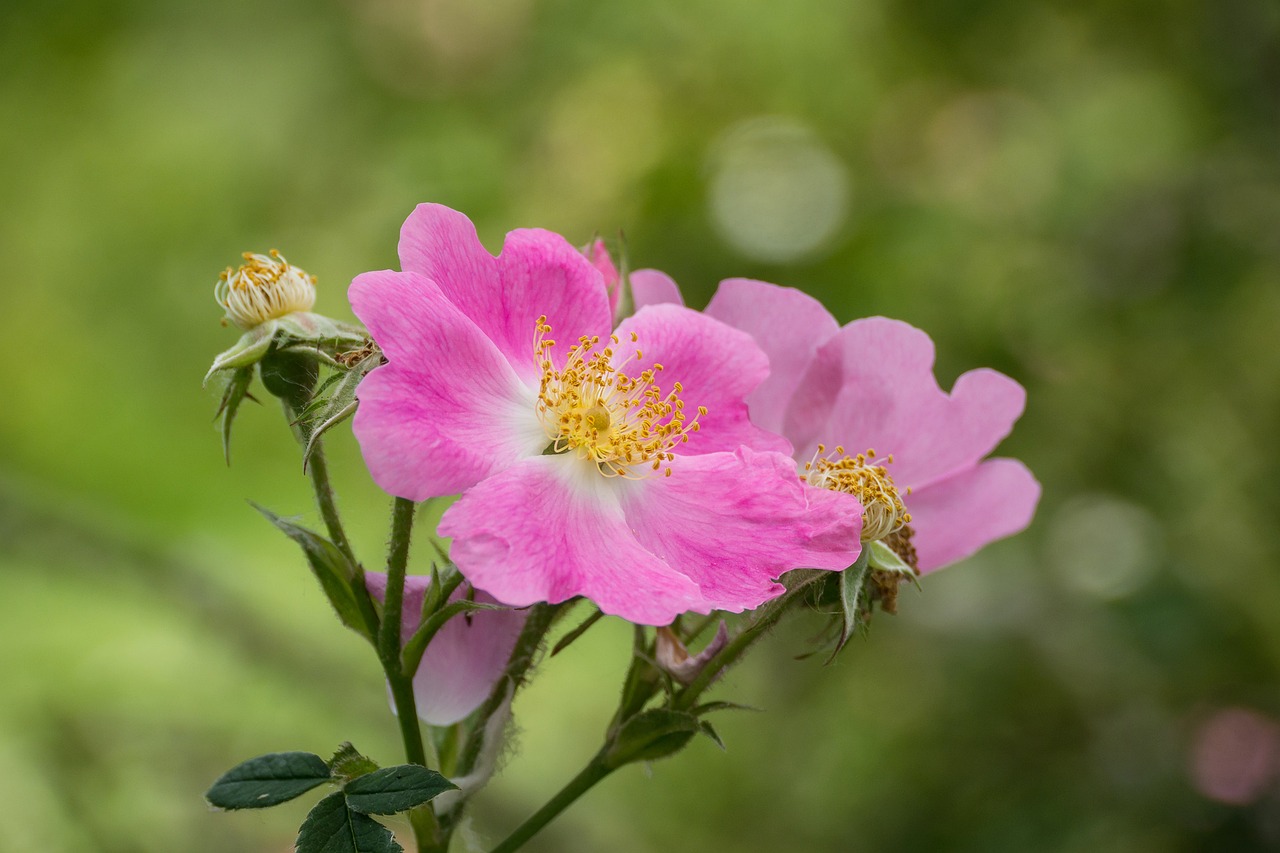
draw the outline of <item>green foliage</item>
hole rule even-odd
[[[360,753],[351,742],[344,742],[335,753],[328,763],[333,776],[348,782],[353,779],[367,774],[376,770],[380,767],[376,762]]]
[[[339,790],[323,798],[308,814],[300,829],[295,845],[296,853],[400,853],[403,849],[384,826],[363,814],[350,809],[343,793]]]
[[[380,769],[361,776],[347,783],[344,788],[349,808],[360,813],[385,815],[403,812],[425,803],[447,790],[457,790],[456,786],[436,771],[417,765],[408,764]]]
[[[213,806],[229,810],[271,807],[292,799],[330,780],[331,775],[329,767],[320,756],[304,752],[284,752],[260,756],[241,763],[220,777],[206,793],[206,798]]]
[[[713,731],[706,731],[694,714],[661,708],[654,708],[640,712],[623,723],[603,755],[603,762],[606,767],[615,768],[639,761],[651,761],[670,756],[682,750],[697,733],[704,732],[720,743]]]
[[[353,593],[352,584],[355,574],[355,568],[337,546],[330,541],[255,504],[255,508],[274,525],[301,546],[311,569],[343,624],[372,641],[372,634],[365,622]]]

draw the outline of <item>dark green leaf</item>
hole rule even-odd
[[[615,768],[638,761],[650,761],[673,755],[687,745],[691,738],[701,730],[698,719],[689,713],[659,708],[644,711],[629,719],[620,728],[606,752],[604,759],[606,766]]]
[[[379,766],[374,760],[363,755],[349,742],[344,742],[335,753],[328,763],[333,776],[342,778],[346,782],[377,770]]]
[[[693,707],[690,712],[699,717],[709,713],[727,710],[760,711],[760,709],[754,707],[727,701],[713,701]]]
[[[219,426],[226,463],[230,466],[230,443],[232,426],[241,402],[248,396],[248,389],[251,383],[253,372],[251,367],[243,367],[235,369],[228,383],[219,407],[218,414],[220,418]]]
[[[301,827],[296,842],[296,853],[403,853],[403,849],[385,827],[367,816],[351,811],[342,792],[335,792],[322,799],[308,814]]]
[[[207,800],[216,807],[226,809],[265,808],[290,800],[331,779],[329,767],[320,756],[304,752],[285,752],[265,755],[244,762],[231,769],[216,781],[206,794]]]
[[[332,542],[302,527],[281,518],[263,507],[253,504],[256,509],[273,524],[301,546],[315,575],[343,624],[370,639],[371,635],[363,619],[351,586],[355,571],[349,560]]]
[[[429,801],[443,792],[457,789],[455,785],[439,773],[419,765],[407,764],[378,770],[353,780],[345,786],[346,801],[352,810],[367,814],[392,814],[406,811]]]

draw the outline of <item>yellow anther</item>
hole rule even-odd
[[[228,268],[221,275],[215,286],[215,299],[225,309],[227,318],[242,328],[249,329],[269,320],[279,318],[291,313],[309,311],[314,305],[316,279],[304,271],[289,264],[279,251],[272,249],[268,255],[247,252],[242,255],[246,262],[234,270]]]
[[[600,337],[583,337],[565,353],[564,367],[556,368],[549,356],[554,344],[548,336],[551,329],[544,314],[535,325],[533,349],[541,369],[537,411],[555,453],[572,451],[596,463],[605,476],[635,477],[634,469],[648,468],[669,475],[674,454],[670,452],[676,445],[687,442],[690,434],[699,430],[698,418],[708,413],[706,407],[698,406],[698,415],[691,419],[685,416],[680,383],[674,383],[672,392],[664,394],[654,380],[662,365],[656,365],[633,376],[621,370],[630,360],[615,365],[612,347],[598,348]],[[633,343],[639,336],[632,333]]]
[[[851,494],[858,498],[863,508],[862,541],[870,541],[882,539],[898,531],[912,520],[897,487],[884,464],[892,461],[892,456],[878,461],[874,448],[849,457],[842,446],[837,446],[832,454],[827,454],[825,446],[820,444],[813,458],[804,465],[805,474],[803,478],[812,485]]]

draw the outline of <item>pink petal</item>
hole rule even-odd
[[[693,310],[675,305],[665,304],[646,307],[621,323],[616,334],[622,342],[618,347],[620,360],[639,347],[644,355],[626,368],[632,376],[656,363],[664,365],[656,381],[665,394],[679,381],[687,417],[692,418],[698,406],[705,406],[709,412],[699,418],[700,428],[677,452],[695,454],[732,450],[743,444],[761,450],[790,450],[786,440],[751,423],[744,397],[767,376],[767,358],[750,336]],[[630,333],[636,332],[639,342],[631,344]]]
[[[678,285],[671,277],[660,271],[651,269],[643,269],[630,273],[629,278],[634,310],[650,305],[670,303],[684,306],[684,301]]]
[[[532,349],[536,319],[545,314],[563,351],[582,335],[607,337],[612,317],[602,276],[590,261],[557,234],[535,228],[509,232],[501,255],[494,259],[479,242],[474,225],[462,214],[440,205],[419,205],[402,226],[399,253],[404,270],[423,273],[491,339],[521,377],[535,383],[539,374]]]
[[[356,390],[360,404],[352,426],[374,481],[388,493],[414,500],[458,493],[494,471],[522,457],[539,453],[548,441],[535,413],[534,396],[483,332],[440,293],[433,283],[419,274],[386,271],[365,273],[354,280],[349,291],[352,306],[390,361],[367,375]]]
[[[751,335],[769,358],[770,374],[747,398],[753,421],[763,428],[783,433],[785,413],[800,380],[819,346],[839,330],[839,324],[817,300],[799,290],[748,279],[729,279],[721,282],[706,310],[707,314]]]
[[[930,483],[972,465],[989,453],[1009,432],[1025,405],[1025,391],[1017,382],[991,369],[978,369],[960,376],[950,395],[942,391],[933,375],[934,348],[928,335],[904,322],[878,317],[852,322],[821,346],[793,401],[786,429],[797,445],[798,458],[809,454],[818,440],[830,447],[841,443],[850,454],[872,448],[882,457],[893,453],[895,461],[888,469],[899,486],[921,490]],[[822,399],[832,401],[822,429],[813,428],[814,419],[823,415]]]
[[[438,533],[453,538],[451,556],[460,570],[474,584],[507,604],[522,606],[541,601],[557,603],[581,594],[593,600],[602,611],[642,624],[669,624],[677,614],[691,609],[708,610],[695,583],[640,546],[623,515],[620,499],[640,483],[601,475],[595,466],[570,454],[529,458],[479,483],[444,513]]]
[[[757,453],[745,447],[736,452],[677,458],[671,465],[672,475],[646,478],[622,496],[628,523],[641,543],[699,585],[705,602],[693,609],[703,612],[713,609],[739,611],[756,607],[785,590],[774,579],[794,568],[844,569],[860,555],[861,505],[850,495],[810,487],[799,481],[793,460],[781,453]]]
[[[920,571],[927,572],[948,565],[970,555],[991,542],[1021,531],[1030,523],[1041,492],[1040,486],[1026,466],[1017,460],[998,458],[988,460],[914,492],[905,499],[916,533],[912,541],[917,551]]]
[[[526,612],[513,610],[485,610],[452,618],[439,631],[428,646],[414,679],[415,704],[418,716],[431,725],[449,725],[466,717],[483,702],[503,672],[526,618]],[[420,624],[423,598],[432,581],[427,576],[408,576],[406,582],[402,614],[402,642],[409,640]],[[387,581],[385,573],[366,572],[366,584],[372,596],[380,602],[384,601]],[[477,591],[474,600],[486,603],[496,603],[492,597]],[[464,583],[451,597],[451,601],[463,597],[467,591]]]

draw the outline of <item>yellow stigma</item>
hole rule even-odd
[[[272,249],[268,255],[247,252],[242,255],[246,262],[235,270],[228,268],[220,276],[215,288],[215,299],[225,309],[227,318],[243,329],[250,329],[268,320],[279,318],[291,313],[310,311],[316,299],[315,278],[302,270],[289,264],[277,250]]]
[[[862,541],[880,540],[898,531],[911,521],[898,489],[885,465],[893,462],[892,454],[878,461],[874,448],[849,457],[842,446],[838,446],[829,455],[824,445],[820,444],[812,460],[804,465],[804,479],[812,485],[850,494],[858,498],[863,507]]]
[[[672,450],[699,430],[698,418],[708,412],[700,405],[691,420],[685,416],[681,383],[673,383],[671,392],[664,394],[654,380],[664,367],[657,363],[633,377],[621,371],[633,359],[644,358],[638,347],[617,365],[613,361],[622,342],[615,336],[602,348],[598,337],[583,337],[566,352],[563,368],[556,368],[550,354],[556,343],[548,337],[552,331],[544,314],[536,323],[533,346],[541,372],[537,411],[555,453],[572,451],[596,464],[604,476],[638,477],[649,471],[671,475]],[[636,344],[639,337],[633,332],[629,343]]]

